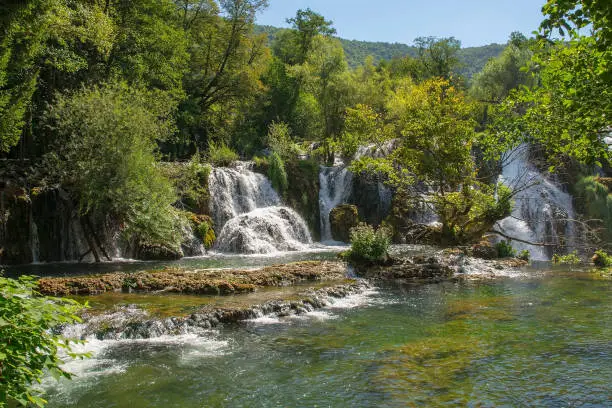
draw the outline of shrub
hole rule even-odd
[[[603,268],[612,266],[612,255],[609,254],[605,251],[600,249],[600,250],[595,251],[595,252],[592,258],[592,262],[596,265],[595,266]]]
[[[27,406],[35,405],[41,407],[47,404],[34,386],[48,372],[57,378],[61,377],[70,378],[70,374],[61,368],[62,361],[57,354],[59,349],[65,349],[71,357],[86,357],[87,354],[71,354],[71,341],[60,335],[54,334],[53,328],[61,325],[81,321],[76,314],[84,306],[73,300],[41,296],[36,292],[37,284],[34,277],[22,276],[17,280],[0,277],[0,407],[5,407],[6,403]]]
[[[371,226],[361,222],[359,225],[351,229],[350,233],[351,247],[349,257],[354,260],[376,261],[383,261],[387,257],[388,249],[390,245],[390,233],[386,228],[380,227],[376,230]]]
[[[527,250],[523,250],[518,254],[517,258],[523,260],[527,262],[529,262],[530,258],[530,252]]]
[[[208,160],[212,165],[220,167],[227,166],[233,162],[238,160],[239,158],[238,154],[235,152],[223,142],[218,144],[211,141],[209,144],[208,154],[207,156]]]
[[[275,152],[270,156],[268,172],[268,176],[273,186],[279,193],[283,194],[287,190],[288,186],[287,174],[285,168],[284,163],[281,157]]]
[[[158,161],[157,142],[165,140],[173,133],[175,128],[172,120],[173,104],[170,97],[158,91],[150,91],[128,87],[125,83],[109,84],[58,96],[53,106],[49,107],[46,113],[46,123],[57,131],[57,148],[46,157],[49,166],[53,167],[51,173],[56,173],[62,184],[78,195],[80,209],[82,214],[92,215],[95,219],[115,218],[123,227],[123,234],[129,242],[137,242],[180,248],[181,234],[181,223],[172,207],[177,198],[170,180],[162,174]]]
[[[497,256],[500,258],[511,258],[516,256],[516,252],[514,248],[512,246],[509,241],[501,241],[495,245],[495,247],[497,251]]]
[[[554,254],[552,258],[552,263],[556,265],[576,265],[581,263],[581,261],[577,254],[577,251],[573,251],[573,252],[566,255],[564,255]]]
[[[197,215],[193,214],[191,217],[191,220],[194,226],[194,231],[197,237],[201,239],[204,245],[207,250],[211,248],[216,240],[216,235],[213,227],[213,223],[212,219],[208,216],[202,215]]]
[[[276,153],[282,158],[286,160],[295,158],[301,153],[298,145],[292,141],[290,129],[286,123],[282,122],[273,122],[269,125],[267,137],[267,143],[271,150]]]

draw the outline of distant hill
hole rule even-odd
[[[376,62],[384,59],[388,60],[397,57],[402,57],[408,55],[415,57],[417,54],[417,48],[406,44],[398,43],[376,42],[349,40],[339,38],[343,46],[348,64],[353,68],[363,64],[368,56],[372,56]],[[506,45],[493,43],[488,45],[477,47],[468,47],[460,50],[459,55],[462,65],[458,72],[470,79],[473,75],[481,70],[489,59],[499,56]],[[255,33],[266,33],[271,42],[280,28],[264,25],[255,25]]]

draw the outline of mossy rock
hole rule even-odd
[[[359,218],[358,209],[355,205],[345,204],[336,207],[332,209],[329,216],[332,235],[333,240],[349,243],[350,239],[350,230],[359,224]]]
[[[216,240],[216,235],[213,226],[213,221],[211,217],[207,215],[197,214],[192,214],[190,218],[191,223],[192,221],[193,229],[197,237],[202,240],[204,246],[207,250],[211,248],[214,244]]]
[[[498,253],[497,248],[493,247],[489,242],[485,241],[474,245],[471,251],[473,257],[484,259],[494,259],[498,257]]]
[[[138,249],[137,258],[141,260],[177,260],[182,258],[184,253],[179,249],[172,248],[168,246],[160,244],[142,244]]]

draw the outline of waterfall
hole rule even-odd
[[[251,170],[252,163],[238,162],[233,168],[214,168],[209,177],[209,185],[211,197],[210,210],[218,233],[215,249],[225,252],[259,254],[281,251],[292,251],[305,249],[312,241],[308,228],[302,218],[292,209],[281,206],[281,201],[268,178]]]
[[[38,232],[38,228],[34,220],[32,215],[30,215],[30,247],[31,251],[32,263],[38,263],[40,259],[40,244]]]
[[[306,249],[308,244],[312,243],[309,231],[304,221],[294,210],[284,207],[267,207],[257,209],[245,214],[240,215],[228,221],[223,228],[218,238],[216,245],[220,251],[227,252],[253,254],[269,253],[277,251],[293,251]]]
[[[331,167],[326,167],[322,166],[319,175],[320,186],[319,197],[321,232],[321,241],[332,241],[331,226],[329,216],[332,209],[341,204],[346,202],[351,194],[352,190],[352,173],[342,164]]]
[[[546,247],[530,245],[516,241],[511,242],[518,251],[526,249],[530,251],[532,260],[549,260],[552,252],[573,246],[575,233],[573,224],[570,220],[574,220],[574,211],[571,196],[529,162],[527,145],[523,145],[505,155],[511,160],[503,168],[499,181],[512,188],[520,190],[514,197],[515,205],[512,215],[498,222],[496,227],[509,236],[530,242],[547,244]]]
[[[210,208],[215,224],[218,229],[224,226],[227,221],[241,214],[249,212],[259,208],[280,205],[280,199],[268,178],[261,174],[251,171],[252,162],[237,162],[233,168],[226,167],[214,168],[209,177],[209,185],[211,197]]]

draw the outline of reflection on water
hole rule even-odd
[[[481,282],[459,282],[425,285],[385,285],[362,296],[306,316],[232,325],[198,335],[170,336],[152,341],[93,342],[97,355],[91,360],[69,364],[80,376],[71,382],[45,383],[51,407],[277,407],[312,406],[357,407],[451,406],[611,406],[612,365],[612,281],[589,273],[561,273],[539,274],[537,278],[504,279]]]

